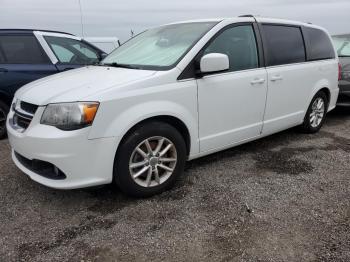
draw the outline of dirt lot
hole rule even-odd
[[[331,113],[321,133],[314,135],[303,135],[291,130],[188,163],[185,175],[174,190],[146,200],[129,199],[111,187],[68,191],[59,191],[46,188],[31,181],[13,165],[10,159],[10,149],[7,141],[0,141],[0,261],[193,261],[350,261],[350,110]]]

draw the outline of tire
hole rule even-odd
[[[118,149],[115,160],[113,173],[114,181],[123,193],[135,197],[149,197],[160,193],[171,188],[183,172],[187,156],[186,145],[182,136],[176,128],[164,122],[153,121],[139,125],[126,135]],[[171,173],[169,170],[173,170]]]
[[[315,133],[316,133],[320,130],[324,123],[328,109],[328,103],[329,105],[328,99],[326,95],[323,91],[319,91],[314,97],[311,102],[305,116],[303,124],[300,126],[300,130],[304,133],[310,134]],[[315,109],[315,108],[315,104],[317,108],[317,101],[322,101],[324,107]],[[317,113],[316,112],[315,118],[310,114],[315,114],[315,110],[319,112],[323,111],[323,113]],[[322,118],[321,115],[322,114]]]
[[[0,139],[2,139],[6,138],[7,134],[6,127],[6,119],[9,112],[9,106],[5,103],[2,101],[0,101]]]

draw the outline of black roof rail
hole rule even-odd
[[[73,36],[75,35],[70,33],[58,31],[52,30],[34,29],[27,29],[29,28],[25,29],[17,28],[18,29],[14,28],[0,28],[0,32],[3,31],[17,31],[28,32],[39,31],[53,33],[59,33]]]

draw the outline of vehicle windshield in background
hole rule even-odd
[[[191,23],[185,23],[168,25],[148,30],[134,37],[118,48],[103,60],[102,63],[106,65],[125,66],[149,70],[166,70],[175,66],[179,61],[204,34],[208,32],[216,23],[212,22],[195,22]]]
[[[47,36],[43,36],[56,56],[60,63],[65,64],[69,63],[70,64],[84,65],[93,64],[99,62],[99,56],[96,50],[95,50],[86,44],[80,41],[73,39],[61,37]]]
[[[350,35],[343,35],[339,36],[333,36],[333,41],[339,57],[350,57]]]

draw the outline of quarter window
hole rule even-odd
[[[335,58],[335,52],[331,41],[328,35],[323,31],[319,29],[315,28],[311,28],[307,27],[304,31],[305,32],[305,36],[309,44],[308,56],[308,60],[315,60],[330,59]]]
[[[0,38],[0,50],[4,53],[2,53],[5,63],[12,64],[41,64],[48,63],[49,61],[46,55],[42,50],[39,44],[34,36],[28,35],[2,35]]]
[[[251,69],[258,67],[258,56],[256,40],[253,28],[251,25],[245,25],[241,26],[237,26],[227,29],[218,35],[209,45],[204,51],[203,55],[211,53],[220,53],[225,54],[228,56],[230,64],[230,71],[235,71]]]
[[[296,63],[305,62],[306,60],[305,46],[301,30],[299,27],[270,25],[263,25],[263,29],[266,49],[267,49],[267,62],[268,66],[275,66],[279,65]]]

